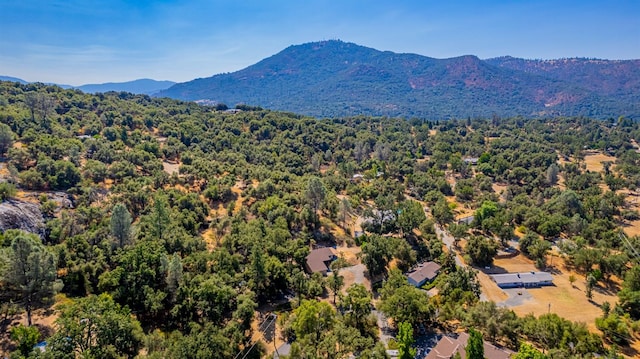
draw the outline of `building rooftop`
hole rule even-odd
[[[518,282],[525,283],[535,283],[548,282],[554,280],[550,273],[544,272],[521,272],[519,273],[496,274],[491,276],[496,283],[499,284],[514,283]]]
[[[459,333],[457,338],[446,336],[443,337],[425,358],[426,359],[449,359],[453,357],[457,351],[458,354],[459,352],[462,359],[466,359],[466,351],[465,349],[470,335],[463,331],[463,333]],[[485,341],[484,341],[484,357],[488,359],[509,359],[515,353],[509,349],[498,347]]]
[[[441,267],[439,264],[429,261],[431,262],[426,262],[421,264],[414,270],[408,273],[407,276],[408,278],[413,280],[416,283],[420,283],[426,280],[430,280],[434,279],[437,275]]]
[[[326,272],[329,268],[325,262],[334,260],[336,256],[335,255],[332,248],[328,247],[313,249],[306,258],[307,267],[312,273],[319,272]]]

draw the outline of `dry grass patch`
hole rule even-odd
[[[497,285],[491,278],[491,277],[483,272],[479,271],[478,274],[478,279],[480,283],[482,292],[483,298],[484,299],[498,303],[508,299],[508,295],[500,288]]]
[[[509,307],[521,317],[532,312],[536,317],[549,312],[555,313],[568,320],[585,323],[591,332],[600,333],[595,326],[595,319],[602,315],[601,305],[605,302],[609,302],[613,306],[618,300],[615,288],[606,288],[599,286],[593,290],[593,297],[591,301],[586,297],[586,281],[584,276],[573,271],[567,267],[562,257],[549,256],[548,261],[554,285],[540,288],[525,289],[532,297],[520,305]],[[508,259],[495,259],[494,264],[508,272],[537,271],[533,262],[520,254],[516,257]],[[569,279],[572,274],[576,280],[572,285]]]
[[[492,187],[493,191],[498,194],[501,194],[502,192],[507,190],[508,186],[509,185],[494,183],[493,182]]]
[[[612,156],[607,155],[600,152],[590,152],[584,155],[584,161],[586,165],[586,169],[593,172],[603,172],[603,162],[610,162],[615,163],[616,158]]]
[[[640,212],[640,197],[637,192],[633,191],[633,192],[626,189],[617,192],[626,195],[625,202],[625,208],[629,210],[634,210]],[[640,220],[636,220],[632,221],[626,221],[622,226],[624,233],[628,236],[633,236],[640,235]]]
[[[174,174],[179,174],[179,170],[180,164],[176,162],[163,161],[162,163],[163,167],[163,170],[170,175]]]
[[[636,236],[640,236],[640,220],[636,220],[632,221],[628,221],[628,223],[623,226],[623,230],[626,235],[630,237]]]
[[[216,236],[215,232],[213,228],[208,228],[202,233],[202,237],[204,241],[206,244],[207,250],[211,252],[212,251],[217,247],[218,241],[216,238]]]

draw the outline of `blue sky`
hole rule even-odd
[[[75,85],[90,83],[126,81],[144,77],[162,80],[184,81],[238,70],[276,53],[290,45],[329,39],[339,39],[382,50],[413,53],[439,58],[444,58],[470,54],[485,58],[507,55],[526,58],[594,57],[612,59],[640,59],[640,0],[555,0],[467,1],[445,0],[245,0],[164,0],[158,1],[94,0],[0,0],[0,75],[14,76],[30,81],[54,82]]]

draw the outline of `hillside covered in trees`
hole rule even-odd
[[[163,98],[112,92],[93,95],[46,85],[0,82],[0,206],[38,206],[43,230],[7,223],[0,238],[0,334],[0,351],[13,357],[54,358],[271,358],[275,346],[290,343],[290,358],[385,358],[389,349],[398,349],[402,358],[416,356],[414,339],[427,335],[470,330],[474,344],[483,339],[518,352],[516,358],[617,358],[619,354],[636,355],[640,324],[640,267],[638,263],[640,237],[622,232],[639,224],[634,201],[640,181],[640,126],[631,120],[601,121],[582,117],[543,119],[507,118],[436,122],[359,116],[322,120],[246,106],[234,111]],[[498,251],[514,244],[542,270],[553,268],[548,261],[551,250],[588,286],[582,297],[607,290],[616,301],[596,304],[603,309],[595,324],[567,320],[551,306],[546,314],[518,316],[513,310],[484,299],[478,271],[491,266]],[[429,260],[442,267],[437,278],[421,289],[410,285],[404,273]],[[308,269],[307,261],[312,249],[331,247],[337,257],[326,276]],[[588,168],[584,158],[593,151],[613,158],[598,171]],[[464,211],[475,216],[469,223],[455,222]],[[449,236],[457,242],[451,245],[442,242]]]
[[[580,59],[533,61],[506,57],[484,60],[472,55],[443,59],[438,59],[420,55],[382,51],[338,40],[331,40],[291,46],[274,55],[244,69],[177,84],[161,92],[160,95],[185,100],[205,100],[234,106],[239,103],[256,105],[275,110],[289,111],[317,117],[334,117],[360,115],[432,119],[505,117],[522,115],[527,117],[570,116],[585,116],[602,119],[621,116],[637,119],[640,114],[640,60],[616,61]]]

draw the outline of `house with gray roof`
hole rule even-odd
[[[407,274],[408,282],[412,285],[416,287],[420,287],[426,283],[431,281],[436,278],[439,273],[441,266],[434,262],[431,261],[420,264],[412,271]]]
[[[491,275],[491,277],[500,288],[517,288],[522,287],[526,288],[546,286],[553,285],[553,278],[551,274],[546,272],[535,272],[508,273]]]

